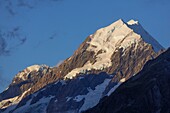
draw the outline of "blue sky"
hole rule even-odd
[[[0,45],[0,76],[1,86],[0,91],[9,85],[12,79],[18,72],[22,70],[28,66],[35,64],[46,64],[50,66],[55,66],[59,62],[67,58],[73,54],[73,53],[84,40],[88,35],[93,34],[96,30],[100,28],[108,25],[121,18],[126,22],[131,19],[138,20],[147,31],[162,45],[166,48],[170,46],[170,34],[169,30],[170,22],[170,1],[166,0],[100,0],[0,0],[0,30],[4,37],[0,36],[0,43],[5,42],[4,46]],[[11,35],[6,35],[12,31],[17,35],[10,38]],[[3,37],[4,41],[1,41]]]

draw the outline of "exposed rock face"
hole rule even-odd
[[[169,113],[170,111],[170,87],[169,89],[170,83],[170,49],[169,49],[164,53],[162,54],[157,58],[151,61],[147,62],[147,63],[141,71],[135,76],[128,80],[120,86],[117,89],[117,90],[108,97],[104,98],[98,105],[91,109],[83,113]]]
[[[40,107],[49,105],[46,109],[48,113],[62,112],[60,113],[71,112],[76,113],[84,110],[97,104],[100,99],[101,98],[109,93],[110,94],[115,90],[114,86],[118,87],[123,79],[123,82],[140,71],[143,67],[143,66],[147,61],[156,57],[160,54],[159,50],[164,48],[148,34],[137,21],[130,21],[126,24],[123,20],[119,20],[114,23],[104,28],[98,30],[92,35],[88,36],[84,42],[80,46],[71,57],[67,59],[61,64],[57,67],[45,67],[40,69],[41,66],[35,66],[33,69],[31,68],[24,70],[24,73],[19,73],[14,79],[7,90],[0,94],[0,100],[4,102],[0,102],[1,108],[7,108],[5,112],[10,111],[16,113],[18,112],[17,109],[19,109],[26,104],[30,105],[34,105],[39,99],[35,101],[34,97],[42,99],[45,103]],[[72,99],[79,95],[85,95],[91,92],[95,92],[95,89],[92,91],[87,87],[93,87],[85,81],[75,84],[77,79],[80,79],[82,75],[88,77],[85,79],[93,79],[89,75],[95,78],[93,75],[99,76],[101,72],[105,72],[106,77],[102,78],[102,84],[106,80],[108,83],[100,93],[102,93],[92,106],[82,107],[86,105],[86,102],[82,100],[85,99],[85,96],[81,98],[84,98],[79,102],[74,102],[74,100],[67,102],[67,95],[70,95]],[[70,83],[67,87],[60,85],[59,86],[53,85],[57,82],[63,81],[67,82],[71,80],[68,79],[72,79]],[[17,96],[17,101],[15,101],[14,108],[10,108],[10,110],[7,107],[14,104],[14,99],[10,100],[12,98],[16,98]],[[96,81],[92,81],[95,86],[96,87],[101,84]],[[80,86],[81,90],[76,91],[77,86],[87,83],[81,87]],[[54,101],[53,98],[62,98],[57,102]],[[45,88],[45,91],[42,93],[41,89],[49,86],[49,88]],[[41,97],[37,97],[36,94],[42,95]],[[105,79],[109,76],[109,82]],[[49,93],[51,92],[56,92],[53,94]],[[70,108],[70,104],[74,106]],[[21,99],[25,97],[25,99]],[[31,103],[28,102],[31,101]]]

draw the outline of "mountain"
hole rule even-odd
[[[74,54],[57,67],[51,67],[44,65],[35,65],[27,68],[17,74],[14,78],[12,82],[6,90],[0,94],[0,104],[1,112],[6,113],[10,112],[11,113],[35,113],[39,112],[43,113],[78,113],[94,106],[99,102],[101,98],[112,93],[120,84],[136,74],[143,68],[143,66],[148,60],[156,58],[162,51],[164,48],[150,35],[143,29],[139,22],[132,20],[126,23],[121,19],[108,26],[98,30],[93,34],[87,37],[86,39],[75,52]]]
[[[98,105],[91,109],[83,113],[170,113],[170,87],[169,89],[170,83],[170,47],[166,52],[162,54],[157,58],[146,63],[146,64],[142,70],[135,76],[131,78],[124,83],[116,89],[116,91],[108,97],[104,98]]]

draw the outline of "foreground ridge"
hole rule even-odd
[[[83,113],[135,113],[135,112],[142,113],[169,113],[170,111],[170,101],[169,103],[170,97],[170,91],[168,87],[169,87],[170,83],[170,47],[166,52],[162,54],[157,58],[151,61],[147,62],[143,69],[135,76],[128,80],[123,84],[119,87],[117,89],[113,94],[108,97],[107,97],[96,106],[95,107],[90,109]]]

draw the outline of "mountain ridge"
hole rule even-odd
[[[141,37],[141,36],[137,34],[125,24],[122,20],[118,20],[112,24],[107,27],[102,28],[98,30],[92,35],[88,36],[85,40],[74,53],[74,54],[57,67],[52,67],[44,66],[44,69],[35,71],[30,72],[26,73],[25,79],[21,79],[20,74],[12,80],[16,82],[10,84],[8,89],[0,94],[0,107],[4,113],[11,110],[11,113],[17,113],[24,107],[28,108],[25,112],[30,110],[27,105],[27,104],[33,107],[36,105],[41,107],[45,104],[46,106],[47,113],[59,112],[64,113],[71,111],[74,113],[79,113],[82,109],[85,110],[96,105],[101,98],[109,93],[112,93],[120,83],[125,81],[137,73],[142,69],[144,64],[149,60],[154,58],[158,56],[161,52],[156,52],[151,44],[146,43]],[[89,96],[91,96],[95,93],[99,86],[101,86],[99,92],[100,96],[94,100],[94,104],[87,107],[87,103],[89,103]],[[43,100],[44,98],[46,103],[41,103],[37,100]],[[17,97],[17,101],[10,100],[10,99]],[[71,103],[74,105],[71,109],[69,106]],[[76,82],[81,86],[78,88]],[[54,92],[55,89],[58,89],[59,91]],[[61,90],[64,93],[61,96]],[[78,102],[76,98],[80,99]],[[40,67],[39,65],[34,67]],[[92,79],[96,77],[96,80]],[[13,105],[13,108],[9,107]],[[40,104],[37,105],[36,102]],[[80,89],[76,90],[75,88]]]

